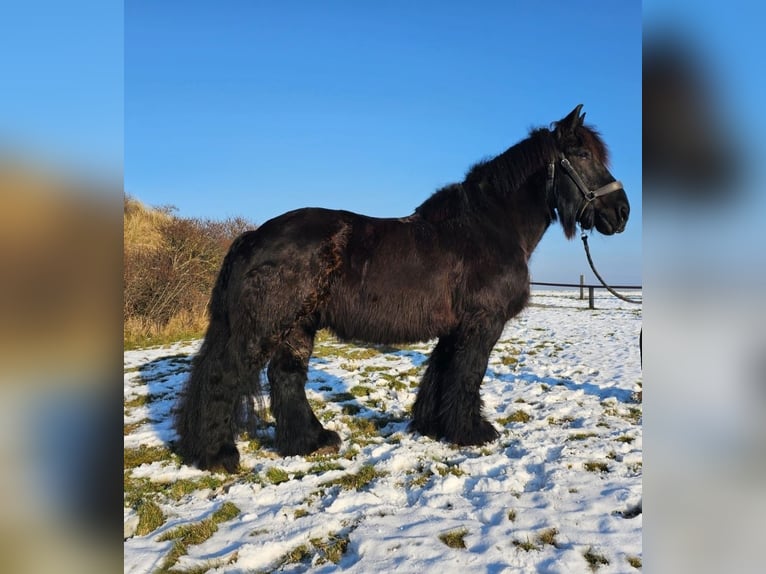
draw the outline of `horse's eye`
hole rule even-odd
[[[582,151],[578,151],[576,154],[578,157],[586,159],[590,157],[590,152],[587,150],[580,150]]]

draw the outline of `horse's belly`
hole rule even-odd
[[[326,325],[342,338],[360,340],[372,343],[388,344],[426,341],[437,337],[451,330],[455,323],[455,318],[449,297],[445,295],[440,296],[424,291],[414,292],[406,291],[398,293],[372,293],[361,291],[354,293],[336,293],[328,305],[325,320]]]

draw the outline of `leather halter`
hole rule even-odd
[[[595,190],[590,190],[581,177],[571,164],[567,158],[562,156],[558,162],[567,174],[572,180],[581,192],[585,200],[577,215],[576,220],[579,221],[586,207],[595,199],[615,191],[622,190],[623,186],[621,182],[616,180],[609,183]],[[546,184],[546,189],[547,193],[552,193],[554,186],[555,170],[556,162],[551,162],[548,166],[548,174]]]

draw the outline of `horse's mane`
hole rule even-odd
[[[552,131],[545,128],[538,128],[530,131],[529,136],[496,157],[474,164],[467,173],[462,183],[448,185],[438,190],[417,208],[415,212],[430,221],[444,220],[464,214],[469,205],[491,205],[498,196],[507,196],[512,194],[526,183],[530,177],[558,157],[559,151]],[[576,132],[580,145],[586,147],[607,166],[608,163],[608,150],[598,132],[590,126],[579,126]]]

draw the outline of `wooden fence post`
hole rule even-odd
[[[580,300],[583,300],[584,298],[584,276],[582,273],[580,276]]]
[[[588,288],[589,305],[589,309],[595,309],[594,304],[594,287],[590,286]]]

